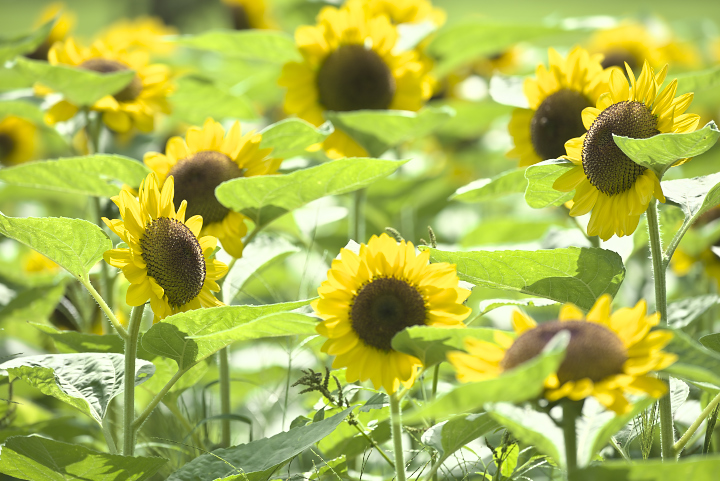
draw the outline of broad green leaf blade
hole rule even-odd
[[[180,370],[187,370],[195,364],[236,341],[295,335],[309,335],[315,333],[316,319],[303,314],[287,312],[310,304],[310,300],[258,306],[228,306],[209,309],[202,309],[175,314],[153,325],[142,338],[143,347],[150,352],[176,360]]]
[[[363,110],[343,112],[326,112],[326,116],[336,127],[349,134],[374,157],[378,157],[390,148],[410,139],[421,138],[437,129],[454,115],[454,111],[448,107],[433,108],[427,106],[418,112],[394,110]]]
[[[0,213],[0,233],[22,243],[44,255],[64,268],[79,279],[84,279],[92,267],[101,259],[104,252],[113,247],[111,241],[101,228],[87,221],[79,219],[59,218],[20,218],[6,217]]]
[[[494,200],[505,195],[525,192],[528,184],[525,174],[525,168],[508,171],[491,178],[475,180],[469,184],[458,189],[449,199],[467,203],[473,203]]]
[[[455,139],[475,140],[491,128],[493,122],[500,116],[509,114],[512,109],[505,105],[498,104],[489,99],[478,101],[472,101],[457,99],[448,99],[440,101],[431,101],[428,105],[435,108],[446,106],[450,108],[455,112],[454,116],[448,119],[436,129],[435,133],[439,136]]]
[[[709,150],[717,141],[720,136],[720,131],[712,120],[703,128],[691,133],[669,133],[659,134],[646,139],[634,139],[613,134],[613,139],[623,152],[635,162],[651,170],[661,179],[665,172],[669,168],[679,160],[697,156]]]
[[[12,115],[26,119],[38,125],[44,125],[44,114],[38,105],[24,100],[2,100],[0,103],[0,118],[4,118],[5,116]],[[0,84],[2,81],[0,78]]]
[[[391,174],[407,161],[398,161],[362,158],[347,158],[329,162],[285,175],[243,177],[226,182],[217,187],[216,194],[219,201],[228,208],[245,214],[257,225],[265,225],[281,215],[322,197],[341,194],[367,187],[375,181]]]
[[[663,350],[666,352],[677,354],[678,360],[664,370],[671,375],[690,382],[709,383],[714,385],[720,387],[720,354],[707,349],[693,340],[683,332],[675,329],[673,339]]]
[[[485,287],[510,290],[554,300],[563,303],[570,302],[588,311],[601,295],[607,293],[614,296],[625,276],[625,269],[619,255],[613,251],[597,248],[583,248],[571,247],[548,250],[526,251],[502,251],[446,252],[431,248],[431,261],[455,264],[460,279]]]
[[[430,445],[438,451],[441,456],[440,460],[446,459],[465,445],[474,440],[496,429],[499,425],[486,413],[479,414],[463,414],[453,417],[449,420],[433,426],[423,435],[422,439],[423,443]]]
[[[168,481],[196,481],[200,479],[214,479],[243,474],[248,477],[236,478],[251,481],[261,478],[258,475],[286,462],[306,449],[310,447],[334,431],[337,426],[346,418],[353,408],[349,408],[327,419],[291,429],[268,438],[264,438],[250,443],[213,451],[211,454],[205,454],[196,458],[169,476]]]
[[[170,97],[169,100],[173,108],[172,113],[173,117],[194,125],[202,125],[207,118],[211,117],[217,120],[226,119],[234,119],[253,120],[259,116],[247,97],[235,95],[206,79],[196,76],[187,76],[176,80],[177,88]]]
[[[33,52],[47,39],[56,21],[56,17],[32,32],[28,34],[13,38],[0,38],[0,64],[1,65],[17,56]]]
[[[720,303],[720,295],[711,294],[688,298],[668,304],[668,325],[673,328],[678,329],[686,327],[693,323],[712,307]]]
[[[427,368],[446,360],[446,354],[451,351],[464,350],[464,340],[467,338],[480,339],[492,342],[497,329],[479,328],[457,329],[425,326],[416,326],[404,329],[394,336],[392,340],[392,349],[417,357]],[[512,334],[503,332],[512,336]]]
[[[528,167],[525,172],[525,176],[528,182],[525,194],[525,200],[530,207],[539,208],[562,205],[573,197],[574,192],[563,192],[553,189],[554,182],[563,174],[575,165],[571,162],[560,159],[550,159]]]
[[[600,464],[580,469],[572,470],[569,475],[569,481],[631,481],[677,481],[681,480],[704,481],[713,481],[717,480],[720,456],[714,455],[712,456],[696,456],[684,458],[671,463],[659,459],[647,461],[636,460],[632,464],[622,460],[614,461],[607,461]]]
[[[82,353],[78,354],[56,354],[21,357],[1,364],[0,369],[5,370],[11,375],[19,377],[45,394],[52,396],[71,405],[101,424],[111,400],[124,391],[124,356],[119,354]],[[151,362],[138,359],[136,364],[135,387],[153,375],[155,368]]]
[[[15,68],[26,76],[31,78],[35,81],[60,93],[71,103],[78,106],[89,106],[107,95],[112,95],[120,91],[128,85],[136,74],[131,70],[105,74],[64,65],[52,65],[43,61],[35,61],[19,57],[16,61]]]
[[[513,217],[500,217],[486,220],[478,224],[477,227],[466,234],[461,238],[460,245],[464,248],[470,248],[485,245],[496,245],[519,244],[539,240],[546,234],[551,227],[562,225],[555,221],[530,220],[526,221]]]
[[[261,148],[273,148],[271,155],[277,158],[287,158],[307,153],[308,148],[323,141],[334,130],[332,124],[328,122],[316,128],[312,124],[300,119],[293,118],[283,120],[269,126],[261,132],[262,135]]]
[[[59,330],[51,326],[31,323],[35,327],[49,336],[57,343],[62,344],[74,352],[95,353],[115,353],[120,354],[124,353],[124,342],[118,335],[114,334],[101,335],[86,333],[70,330]]]
[[[120,192],[123,183],[137,188],[150,171],[145,165],[131,158],[118,155],[97,154],[89,156],[65,158],[27,163],[0,170],[0,180],[8,184],[71,193],[102,197],[112,197]]]
[[[249,60],[282,64],[290,61],[302,59],[292,37],[287,33],[269,30],[255,30],[242,31],[224,30],[215,30],[196,35],[187,35],[176,37],[175,42],[179,45],[194,49],[215,52],[225,56]]]
[[[676,95],[680,95],[691,92],[696,92],[716,87],[720,84],[720,66],[716,66],[712,68],[700,71],[683,74],[677,76],[678,83],[677,88]]]
[[[30,481],[141,481],[149,479],[168,461],[159,457],[125,456],[108,454],[92,450],[77,444],[68,444],[37,436],[17,437],[7,439],[0,454],[0,472],[19,479]]]
[[[50,316],[65,293],[66,286],[65,282],[61,282],[53,286],[42,286],[29,288],[21,292],[4,306],[0,310],[0,323],[4,323],[7,327],[7,323],[24,323],[29,320],[38,321],[44,321]]]
[[[704,336],[699,339],[700,344],[701,344],[708,349],[720,354],[720,333],[709,334]]]
[[[530,298],[531,299],[489,299],[481,301],[478,308],[479,315],[483,315],[491,311],[500,307],[511,306],[536,307],[542,307],[555,306],[557,302],[549,299],[539,298],[534,299]]]

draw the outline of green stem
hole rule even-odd
[[[377,443],[377,442],[365,433],[365,430],[359,425],[359,421],[355,421],[357,422],[352,424],[352,425],[368,442],[372,447],[376,449],[379,454],[386,460],[393,469],[395,469],[395,465],[387,454]]]
[[[364,242],[365,238],[365,215],[366,191],[365,189],[359,189],[354,192],[353,197],[353,206],[352,217],[353,225],[352,238],[357,242]]]
[[[648,228],[655,287],[656,309],[661,314],[661,324],[667,325],[668,320],[667,315],[666,266],[663,255],[656,199],[652,199],[648,207],[647,214]],[[669,391],[659,402],[661,449],[662,459],[675,459],[674,447],[674,431],[671,402]],[[668,380],[666,376],[659,376]]]
[[[563,410],[563,419],[562,424],[565,447],[566,466],[568,477],[571,470],[577,467],[577,442],[576,421],[581,414],[583,402],[566,399],[562,402]]]
[[[436,396],[439,379],[440,362],[435,365],[433,372],[433,379],[432,384],[431,399],[434,400]],[[439,461],[435,461],[435,456],[433,453],[432,459],[434,470],[432,470],[432,481],[438,481],[437,471],[441,465],[435,466]],[[435,420],[431,418],[430,422],[431,426],[435,424]],[[439,464],[442,464],[441,460]]]
[[[123,440],[123,456],[134,456],[135,434],[132,429],[135,413],[135,368],[140,327],[145,304],[133,308],[128,325],[128,336],[125,341],[124,399],[123,430],[124,435]]]
[[[230,383],[231,385],[228,355],[228,348],[226,347],[218,351],[219,363],[219,376],[220,394],[221,414],[226,415],[230,414],[231,406]],[[231,443],[231,421],[229,417],[226,417],[221,420],[222,434],[221,443],[222,447],[229,447]]]
[[[102,421],[102,431],[108,447],[110,454],[118,454],[118,453],[112,434],[111,426],[109,421],[110,417],[106,416]]]
[[[78,279],[93,297],[111,322],[120,337],[126,341],[128,338],[128,333],[126,330],[117,319],[113,312],[102,297],[92,285],[86,275],[86,277]]]
[[[674,444],[673,448],[675,456],[679,455],[693,435],[695,433],[702,423],[711,413],[720,402],[720,393],[714,397],[710,402],[679,440]]]
[[[175,384],[187,371],[187,369],[179,369],[160,391],[151,401],[146,408],[140,415],[136,417],[132,424],[132,429],[135,434],[141,426],[153,411],[157,405]]]
[[[396,475],[396,481],[406,481],[404,455],[402,441],[402,421],[401,416],[400,397],[394,392],[390,397],[391,425],[395,462],[394,460]]]
[[[616,440],[614,436],[610,438],[610,443],[621,456],[624,460],[628,462],[632,462],[632,460],[625,451],[619,444]]]

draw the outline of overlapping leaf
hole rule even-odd
[[[37,49],[48,37],[57,19],[52,19],[35,30],[31,33],[13,38],[4,38],[0,39],[0,65],[13,58],[19,55],[31,53]]]
[[[505,195],[525,192],[528,182],[525,176],[525,168],[504,172],[492,178],[480,179],[474,181],[469,184],[458,189],[449,199],[462,202],[471,203],[493,200]]]
[[[219,30],[205,32],[201,34],[180,36],[175,39],[176,44],[195,49],[215,52],[230,57],[281,64],[301,58],[292,37],[285,33],[276,31],[252,29],[243,31]]]
[[[246,97],[233,94],[210,81],[198,76],[186,76],[176,80],[177,88],[169,99],[173,107],[173,116],[191,124],[202,125],[207,117],[211,117],[216,120],[227,119],[238,119],[251,120],[256,119],[258,115],[251,103]]]
[[[550,159],[528,167],[525,172],[525,176],[528,182],[525,194],[525,199],[529,206],[535,208],[541,208],[553,205],[555,206],[560,205],[573,198],[574,192],[563,192],[555,190],[553,187],[554,182],[563,174],[575,165],[571,162],[560,159]]]
[[[293,119],[286,119],[271,125],[262,131],[262,137],[261,148],[273,148],[271,155],[277,158],[286,158],[306,153],[308,148],[323,141],[327,136],[333,132],[332,124],[326,123],[316,128],[311,124],[301,119],[291,118]]]

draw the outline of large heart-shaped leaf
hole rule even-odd
[[[283,64],[287,62],[300,59],[299,53],[292,37],[286,33],[277,31],[252,29],[243,31],[223,30],[215,30],[196,35],[187,35],[176,37],[175,42],[180,45],[194,49],[216,52],[225,56],[249,60]]]
[[[262,135],[261,148],[273,148],[271,155],[277,158],[286,158],[306,153],[308,148],[321,142],[334,130],[332,124],[328,122],[316,128],[311,124],[301,119],[292,118],[283,120],[269,126],[261,132]]]

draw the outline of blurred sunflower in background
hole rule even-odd
[[[267,10],[267,2],[264,0],[221,0],[231,10],[233,27],[237,30],[260,29],[267,29],[274,28],[274,24],[269,17]]]
[[[0,120],[0,164],[7,166],[17,165],[34,159],[36,156],[38,138],[36,125],[29,121],[20,117],[12,115],[8,115]]]
[[[509,132],[513,139],[514,147],[505,155],[509,158],[520,158],[519,166],[529,166],[544,160],[558,158],[565,153],[565,142],[580,135],[585,131],[582,120],[582,110],[594,105],[601,94],[607,91],[610,74],[610,70],[602,68],[600,55],[591,55],[584,49],[576,47],[564,58],[552,48],[548,49],[549,61],[549,68],[542,64],[537,66],[535,78],[527,78],[524,83],[524,92],[529,104],[529,109],[515,109],[508,126]]]
[[[145,153],[144,162],[157,174],[161,187],[169,176],[174,177],[175,195],[174,200],[175,208],[179,209],[182,202],[187,202],[187,216],[201,215],[205,224],[201,234],[217,237],[226,251],[235,258],[241,257],[244,246],[242,240],[247,232],[246,217],[223,206],[215,196],[215,188],[221,183],[234,178],[276,174],[282,160],[269,157],[272,149],[260,149],[262,135],[251,131],[243,136],[239,122],[235,122],[226,133],[221,124],[209,118],[202,128],[192,127],[188,130],[185,137],[172,137],[167,143],[165,154],[153,152]]]
[[[47,60],[50,48],[57,42],[64,41],[74,27],[76,20],[75,15],[69,12],[64,3],[56,2],[48,5],[43,9],[34,23],[33,28],[37,28],[48,22],[57,16],[58,17],[47,38],[38,46],[36,50],[26,56],[29,58],[39,60]]]
[[[131,306],[141,306],[149,300],[157,321],[175,313],[206,307],[211,307],[223,305],[212,293],[221,290],[216,281],[226,274],[227,266],[213,257],[218,240],[211,236],[199,237],[203,222],[202,216],[197,215],[185,220],[187,203],[183,201],[177,210],[173,204],[174,188],[172,177],[168,178],[160,190],[157,175],[151,172],[145,179],[139,188],[139,199],[134,197],[127,187],[111,200],[118,206],[122,220],[102,218],[105,223],[129,247],[110,249],[103,254],[107,263],[120,269],[130,283],[125,301]]]
[[[285,111],[318,126],[324,122],[323,112],[328,111],[352,111],[366,109],[390,109],[418,111],[431,94],[431,85],[425,80],[426,70],[415,51],[393,52],[398,38],[397,30],[386,15],[373,16],[359,3],[352,2],[341,8],[325,7],[318,16],[319,23],[315,26],[301,26],[296,30],[295,39],[303,58],[303,62],[290,62],[284,65],[279,81],[280,85],[287,88],[284,105]],[[347,134],[336,128],[322,145],[330,158],[366,156],[368,152]]]
[[[350,0],[350,2],[365,3],[370,12],[373,16],[380,15],[387,15],[393,24],[418,23],[426,21],[430,21],[437,27],[442,26],[446,20],[446,14],[444,10],[438,7],[434,7],[430,1],[426,0]]]
[[[417,252],[411,242],[398,242],[386,234],[371,237],[367,245],[361,243],[358,255],[347,248],[341,250],[339,258],[333,261],[327,278],[318,289],[320,298],[312,303],[313,310],[324,320],[317,326],[317,332],[328,338],[321,350],[335,357],[332,368],[347,368],[346,379],[350,382],[371,380],[376,390],[382,386],[389,394],[396,392],[402,383],[406,388],[413,384],[422,362],[413,356],[393,350],[391,343],[393,336],[405,328],[418,325],[464,328],[463,321],[472,311],[462,303],[470,296],[470,291],[460,287],[455,266],[447,263],[429,263],[429,251]]]
[[[110,25],[98,35],[98,39],[104,44],[113,46],[114,50],[130,50],[134,48],[141,49],[160,54],[169,54],[175,46],[163,37],[178,34],[177,28],[165,25],[160,18],[152,17],[140,17],[132,19],[122,19]]]
[[[653,197],[665,202],[659,179],[652,171],[633,162],[614,142],[612,134],[634,138],[648,138],[663,132],[685,133],[695,131],[699,122],[699,115],[685,113],[693,98],[693,93],[687,93],[675,98],[678,80],[674,80],[661,91],[667,72],[667,64],[657,75],[646,61],[637,81],[628,64],[626,68],[630,83],[618,69],[612,71],[609,92],[599,97],[596,107],[587,107],[581,115],[587,133],[566,143],[567,156],[562,156],[576,165],[556,180],[552,188],[566,192],[575,191],[570,216],[580,216],[592,211],[587,230],[588,235],[597,236],[606,241],[614,235],[621,237],[635,232],[640,217],[647,209]]]
[[[566,397],[575,401],[592,396],[608,409],[620,414],[627,412],[632,408],[625,394],[644,395],[659,398],[667,392],[667,385],[649,373],[665,368],[675,362],[678,356],[661,351],[673,337],[672,331],[651,329],[661,320],[659,313],[646,315],[647,304],[643,299],[632,308],[622,308],[611,313],[612,297],[606,294],[598,299],[586,316],[574,305],[569,303],[562,306],[558,320],[537,324],[533,319],[517,310],[513,315],[513,328],[518,337],[514,338],[499,331],[495,335],[495,343],[469,338],[464,341],[467,353],[458,351],[448,353],[448,359],[457,371],[457,379],[462,382],[473,382],[494,378],[538,356],[549,341],[562,330],[569,331],[570,339],[565,358],[556,372],[546,378],[544,397],[552,402]]]
[[[57,273],[60,269],[59,265],[45,256],[36,251],[31,250],[24,256],[23,263],[23,269],[25,273],[34,274]]]
[[[167,97],[172,91],[169,67],[159,64],[149,64],[148,52],[139,50],[129,51],[116,49],[111,45],[98,41],[87,47],[80,46],[71,38],[64,42],[55,44],[50,50],[49,61],[52,65],[64,64],[101,73],[111,73],[129,70],[135,71],[135,76],[127,86],[115,94],[104,97],[91,106],[91,110],[100,112],[105,125],[116,132],[125,133],[134,127],[143,132],[153,132],[156,114],[171,112]],[[78,112],[79,108],[66,100],[62,100],[50,107],[46,114],[46,121],[51,124],[70,119]],[[39,88],[39,94],[50,93],[47,89]]]

